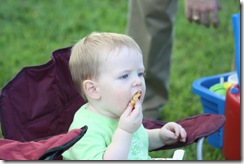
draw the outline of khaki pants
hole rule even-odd
[[[174,22],[176,13],[178,7],[177,0],[129,0],[129,10],[128,17],[127,34],[131,36],[138,43],[142,50],[144,63],[146,70],[146,75],[145,79],[147,88],[143,106],[143,114],[144,118],[151,119],[159,119],[161,109],[167,101],[168,99],[169,84],[171,59],[171,55],[173,43],[174,27]]]

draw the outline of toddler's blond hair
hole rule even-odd
[[[79,41],[72,47],[71,54],[69,62],[69,67],[71,74],[73,82],[83,98],[86,99],[82,86],[83,81],[87,79],[97,78],[98,76],[98,72],[100,64],[99,57],[99,56],[104,55],[108,55],[112,52],[116,50],[118,50],[124,46],[128,48],[131,51],[141,54],[141,50],[137,43],[130,37],[126,35],[108,32],[93,32],[85,37]]]

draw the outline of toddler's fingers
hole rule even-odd
[[[180,140],[181,142],[185,142],[186,140],[187,134],[184,128],[181,128],[180,135]]]
[[[167,131],[165,134],[166,140],[177,140],[178,136],[175,135],[175,133],[171,131]]]
[[[128,116],[129,116],[132,111],[133,107],[131,103],[130,102],[126,109],[123,113],[123,115]]]
[[[171,132],[173,132],[176,137],[178,137],[180,133],[182,127],[176,123],[174,122],[170,122],[168,125],[170,126],[168,127]]]
[[[134,119],[141,117],[142,117],[142,111],[140,103],[138,103],[138,100],[135,105],[135,108],[132,110],[131,115]]]
[[[135,109],[141,111],[142,111],[142,109],[140,101],[141,100],[137,100],[135,104]]]

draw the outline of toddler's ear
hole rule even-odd
[[[97,89],[96,82],[95,82],[91,80],[85,80],[83,83],[83,88],[87,96],[88,96],[93,99],[99,99],[100,97],[100,95]]]

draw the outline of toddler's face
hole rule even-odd
[[[142,56],[141,54],[136,54],[133,50],[130,51],[125,47],[121,49],[113,52],[106,57],[102,57],[101,62],[97,84],[98,84],[98,88],[101,95],[101,107],[113,117],[119,118],[124,111],[127,107],[130,101],[137,91],[141,91],[140,102],[142,103],[145,93],[146,88],[145,86],[144,73],[145,69],[144,68]]]

